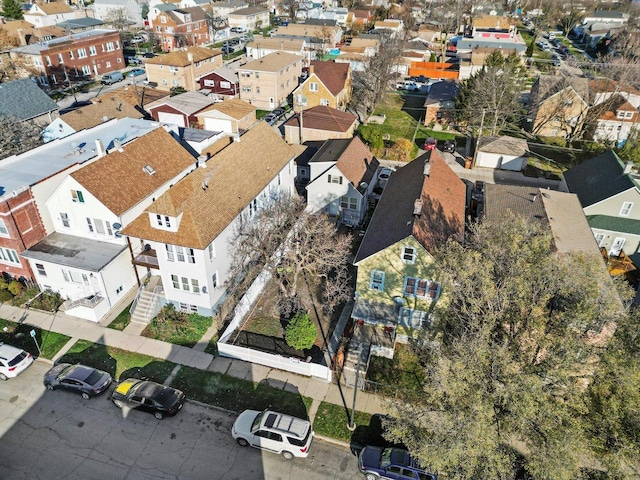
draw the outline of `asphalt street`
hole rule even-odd
[[[206,480],[261,479],[268,480],[331,479],[358,479],[357,459],[346,449],[315,440],[308,458],[289,461],[275,454],[237,445],[229,433],[235,416],[188,402],[177,416],[157,421],[153,415],[137,411],[123,412],[110,402],[111,389],[102,396],[84,401],[79,395],[63,391],[46,391],[42,383],[43,375],[50,366],[38,361],[18,377],[0,384],[0,479],[25,480],[105,480],[165,480]]]

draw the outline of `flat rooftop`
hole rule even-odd
[[[0,201],[6,195],[12,195],[14,191],[18,192],[26,189],[55,174],[64,170],[75,164],[82,164],[97,157],[96,140],[100,140],[106,150],[114,148],[117,141],[122,145],[162,126],[158,123],[140,119],[123,118],[109,121],[88,130],[83,130],[66,137],[54,140],[22,154],[4,159],[0,162]]]

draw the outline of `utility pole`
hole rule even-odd
[[[474,149],[474,153],[472,161],[471,168],[474,168],[476,163],[479,141],[482,135],[485,117],[486,111],[483,107],[480,127],[476,141],[476,144]]]
[[[419,127],[422,122],[422,117],[420,117],[420,118],[416,125],[412,139],[412,143],[415,143],[415,139],[417,134],[417,131]]]

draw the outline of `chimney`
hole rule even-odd
[[[237,134],[233,134],[233,138],[232,136],[234,142],[240,142],[241,140],[240,135],[236,133]]]
[[[192,52],[188,52],[187,55],[188,61],[191,63],[193,63],[194,59],[193,53]]]
[[[422,211],[423,202],[421,198],[419,198],[415,200],[414,204],[413,215],[418,216],[420,216]]]
[[[103,145],[101,140],[100,139],[96,139],[95,141],[96,147],[96,152],[98,156],[99,157],[103,157],[105,154],[106,153]]]
[[[631,161],[627,161],[625,164],[623,172],[623,175],[627,175],[633,172],[634,163]]]
[[[199,166],[202,168],[206,168],[206,160],[209,158],[205,155],[199,155],[197,159],[197,166]]]
[[[314,72],[314,65],[310,64],[309,67],[309,76],[311,76]]]

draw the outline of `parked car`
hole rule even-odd
[[[388,180],[393,171],[391,168],[383,168],[380,172],[378,176],[379,181],[380,180],[384,180],[384,181]]]
[[[273,125],[276,121],[278,117],[278,116],[273,113],[272,113],[265,115],[264,119],[269,125]]]
[[[132,77],[144,75],[146,73],[145,69],[141,68],[135,68],[131,70],[127,73],[128,78],[129,77]]]
[[[228,55],[235,52],[235,49],[230,45],[224,45],[221,50],[222,50],[223,54]]]
[[[162,385],[152,381],[129,378],[122,382],[114,389],[111,399],[116,406],[120,408],[124,408],[139,409],[153,414],[158,419],[177,414],[182,408],[186,398],[185,394],[181,391],[173,388]]]
[[[155,53],[151,52],[146,52],[142,55],[146,58],[153,58],[157,55]]]
[[[443,146],[443,151],[451,153],[454,153],[456,150],[456,142],[453,140],[446,140]]]
[[[416,82],[412,81],[405,81],[403,82],[398,82],[396,85],[396,89],[404,90],[409,91],[416,91],[420,90],[420,87]]]
[[[423,149],[428,151],[431,150],[435,150],[437,147],[437,140],[434,138],[430,137],[426,139]]]
[[[303,458],[308,456],[314,434],[310,421],[267,410],[263,411],[245,410],[235,421],[232,428],[232,436],[240,446],[252,446],[256,448],[268,450],[281,455],[286,459],[297,457]]]
[[[230,32],[237,33],[244,33],[247,31],[246,28],[240,26],[238,27],[234,27],[230,28]]]
[[[358,460],[359,469],[365,476],[369,480],[391,479],[437,480],[437,476],[424,470],[407,451],[399,448],[386,448],[371,446],[367,446],[359,453]]]
[[[146,40],[144,37],[137,35],[130,40],[131,45],[132,44],[144,43]]]
[[[285,112],[285,110],[281,108],[276,108],[270,113],[276,116],[278,118],[282,116]]]
[[[9,378],[13,378],[20,374],[29,366],[33,363],[33,358],[31,354],[19,348],[6,344],[0,343],[0,380],[6,381]]]
[[[124,58],[127,64],[132,65],[140,65],[142,64],[142,60],[140,58],[133,56],[134,57],[129,56]]]
[[[474,187],[471,194],[471,198],[476,201],[481,202],[484,200],[484,190],[485,182],[483,181],[477,180],[475,183]]]
[[[117,82],[124,80],[124,75],[120,72],[111,72],[103,75],[101,79],[101,84],[106,85],[110,85]]]
[[[44,380],[45,387],[49,390],[53,390],[58,388],[65,389],[75,392],[80,393],[83,398],[87,399],[100,394],[107,390],[111,383],[112,379],[109,373],[87,366],[79,364],[74,365],[66,363],[60,363],[45,373]]]

